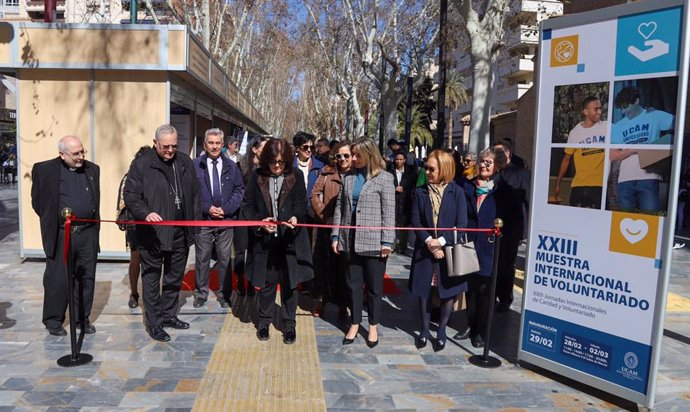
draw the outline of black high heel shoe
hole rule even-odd
[[[379,340],[373,341],[371,341],[367,339],[366,342],[366,343],[369,348],[373,348],[377,346],[379,342]]]
[[[417,349],[421,349],[427,346],[428,340],[427,338],[423,336],[419,336],[416,340],[415,345]]]
[[[353,343],[354,343],[355,338],[351,338],[344,337],[342,341],[342,345],[349,345]]]
[[[446,340],[438,340],[435,345],[434,350],[435,352],[439,352],[443,350],[445,348],[446,344]]]

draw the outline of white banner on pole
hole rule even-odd
[[[681,0],[658,0],[619,6],[545,21],[540,30],[538,101],[530,229],[519,353],[519,358],[637,402],[652,406],[670,260],[680,159],[684,118],[686,88],[687,58],[684,25],[686,11]]]

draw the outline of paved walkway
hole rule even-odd
[[[298,318],[298,340],[293,346],[283,345],[280,332],[272,327],[270,342],[259,342],[253,334],[253,299],[233,297],[232,310],[221,309],[212,299],[202,309],[192,309],[190,292],[181,292],[181,319],[191,322],[191,329],[171,332],[172,340],[168,343],[153,342],[144,331],[140,309],[128,309],[127,264],[118,262],[102,262],[98,265],[96,295],[92,320],[98,331],[85,339],[83,351],[95,357],[91,364],[75,368],[60,368],[55,361],[69,352],[69,338],[50,336],[41,325],[43,261],[19,261],[18,246],[16,189],[0,184],[0,392],[0,411],[69,410],[327,410],[421,410],[633,410],[638,406],[554,374],[516,362],[521,282],[516,282],[517,299],[509,313],[496,315],[491,354],[504,362],[499,369],[487,370],[470,365],[468,357],[479,352],[466,341],[449,341],[444,351],[435,353],[430,346],[420,351],[414,347],[414,337],[418,330],[417,304],[404,290],[410,258],[393,255],[387,267],[392,279],[384,310],[379,345],[371,350],[365,345],[363,334],[350,346],[340,345],[346,326],[338,317],[337,308],[329,306],[321,318],[312,318],[308,313],[311,303],[303,298]],[[674,297],[667,313],[657,393],[657,410],[687,410],[690,403],[690,282],[690,248],[675,250],[670,290]],[[451,328],[463,328],[461,313],[452,319]]]

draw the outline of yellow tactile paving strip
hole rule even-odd
[[[690,312],[690,299],[684,297],[673,293],[669,292],[667,298],[666,313],[683,313]],[[519,281],[520,285],[524,285],[524,271],[520,270],[516,270],[516,277]],[[523,291],[521,287],[516,285],[514,287],[521,291]]]
[[[309,313],[298,309],[297,322],[297,342],[292,345],[285,345],[282,340],[282,333],[271,326],[269,342],[261,342],[255,337],[256,329],[252,322],[247,322],[251,305],[246,304],[237,310],[246,312],[227,316],[204,375],[201,381],[193,410],[198,411],[326,411],[326,405],[322,383],[313,319]]]

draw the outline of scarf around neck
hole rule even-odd
[[[484,200],[488,194],[493,190],[494,186],[494,181],[492,180],[486,181],[477,179],[476,182],[475,194],[477,195],[477,210],[479,210]]]
[[[447,183],[439,184],[434,184],[428,183],[429,195],[431,202],[433,214],[433,223],[434,227],[438,227],[438,218],[440,211],[440,206],[442,202],[443,196]]]

